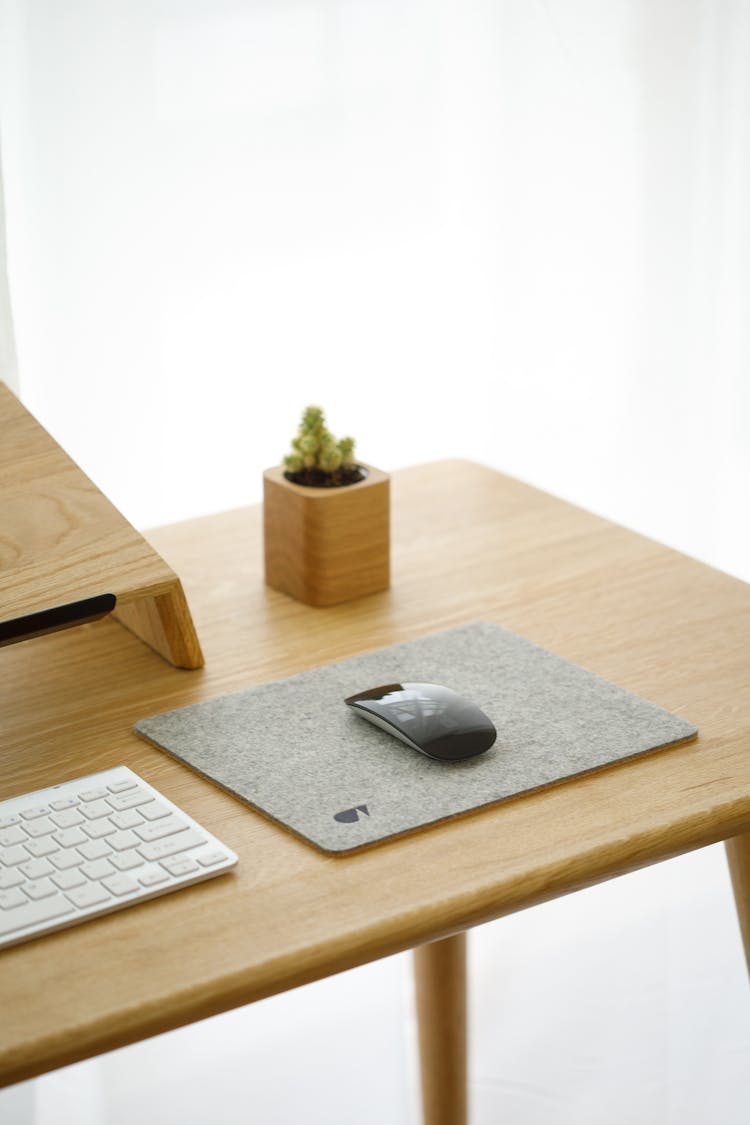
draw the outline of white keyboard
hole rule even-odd
[[[127,767],[120,766],[0,802],[0,949],[218,875],[235,865],[238,857],[201,826]]]

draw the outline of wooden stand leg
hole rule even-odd
[[[414,949],[414,966],[418,1017],[424,1125],[465,1125],[467,1119],[466,974],[466,934],[461,934]]]
[[[204,660],[192,619],[180,581],[176,578],[174,584],[164,593],[124,603],[118,602],[113,614],[120,622],[168,661],[178,667],[194,669],[203,666]]]
[[[750,972],[750,832],[726,840],[725,845],[733,887],[738,917],[743,940],[748,967]]]

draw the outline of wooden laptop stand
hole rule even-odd
[[[203,666],[202,652],[179,578],[163,559],[125,519],[17,399],[4,383],[0,383],[0,622],[46,613],[71,603],[112,593],[117,600],[113,616],[172,664],[188,669]]]

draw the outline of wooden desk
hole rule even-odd
[[[263,587],[259,507],[171,526],[149,537],[182,577],[206,654],[204,670],[176,670],[107,620],[2,650],[0,797],[124,762],[223,838],[241,857],[236,873],[0,953],[0,1079],[7,1084],[385,955],[444,938],[418,955],[427,1068],[429,1121],[460,1122],[463,1081],[460,1034],[442,1035],[440,1017],[446,1003],[459,1023],[462,1004],[462,942],[454,936],[468,927],[661,859],[750,830],[750,588],[732,578],[486,468],[464,462],[442,462],[397,472],[393,479],[393,584],[389,591],[327,610],[305,606]],[[322,855],[131,734],[137,718],[479,618],[496,621],[697,723],[698,741],[625,763],[341,859]],[[750,837],[742,836],[730,848],[745,923],[749,918]]]

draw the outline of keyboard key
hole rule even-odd
[[[60,828],[68,828],[76,826],[83,822],[84,818],[77,808],[71,808],[56,812],[50,813],[50,819]]]
[[[20,870],[28,879],[38,879],[46,876],[52,873],[55,869],[48,859],[32,859],[20,865]]]
[[[71,889],[66,892],[66,897],[76,906],[80,908],[84,908],[100,904],[109,900],[110,896],[108,892],[98,884],[89,882],[85,885]]]
[[[81,867],[81,871],[91,880],[99,880],[108,875],[115,874],[115,869],[107,858],[103,858],[86,863]]]
[[[139,882],[145,887],[153,886],[167,881],[169,877],[166,871],[156,868],[154,868],[139,876]]]
[[[34,926],[74,912],[73,906],[65,900],[64,895],[57,895],[34,902],[27,899],[25,904],[12,911],[0,913],[0,937],[30,926]]]
[[[129,850],[118,854],[111,855],[110,862],[117,868],[122,871],[130,870],[136,867],[143,866],[144,860],[133,850]]]
[[[137,787],[137,783],[134,778],[126,778],[106,786],[111,793],[118,794],[133,788]]]
[[[21,863],[29,859],[29,853],[23,845],[17,845],[13,847],[0,850],[0,861],[5,866],[17,866]]]
[[[46,815],[50,811],[48,805],[41,805],[39,806],[34,806],[21,810],[20,815],[24,821],[38,818]]]
[[[142,823],[144,819],[136,808],[120,812],[113,812],[110,818],[111,822],[117,826],[117,828],[123,830],[130,829]]]
[[[106,798],[109,794],[107,789],[102,787],[94,788],[78,793],[78,796],[82,802],[86,803],[87,802],[94,801]]]
[[[67,870],[71,868],[82,864],[84,860],[77,850],[67,851],[61,850],[50,856],[50,860],[57,870]]]
[[[85,860],[94,860],[110,855],[111,849],[107,839],[96,839],[80,845],[76,849]]]
[[[57,889],[49,879],[44,878],[39,880],[27,882],[23,888],[26,895],[33,900],[37,900],[42,899],[57,893]]]
[[[25,829],[29,836],[33,838],[37,838],[52,833],[56,830],[56,825],[46,816],[25,823]]]
[[[149,821],[154,821],[158,819],[163,818],[171,814],[172,810],[166,805],[161,802],[154,801],[149,804],[142,806],[142,817]]]
[[[81,806],[81,811],[86,819],[92,820],[107,816],[112,812],[112,807],[106,800],[97,800]]]
[[[209,867],[225,861],[228,857],[225,852],[215,849],[208,852],[201,852],[197,857],[199,864],[204,867]]]
[[[73,795],[69,795],[50,802],[50,808],[55,811],[60,811],[75,807],[80,803],[78,798]]]
[[[54,834],[53,839],[60,847],[67,849],[87,842],[87,836],[77,826],[59,831]]]
[[[56,884],[59,889],[66,890],[85,884],[87,881],[86,877],[81,873],[81,868],[70,868],[72,869],[60,872],[52,876],[52,882]]]
[[[25,882],[25,877],[21,872],[19,868],[14,867],[12,868],[0,868],[0,890],[5,890],[19,885]]]
[[[114,833],[118,830],[107,820],[98,819],[87,823],[82,828],[91,839],[98,839]]]
[[[161,861],[161,865],[172,875],[176,877],[194,872],[198,870],[198,864],[190,858],[185,858],[179,857],[177,858],[169,858]]]
[[[12,888],[4,891],[0,891],[0,910],[6,911],[14,909],[25,904],[28,900],[21,890],[17,888]]]
[[[144,842],[148,842],[160,839],[178,832],[184,830],[187,826],[182,819],[173,815],[168,816],[153,823],[141,825],[134,830],[136,835]]]
[[[25,830],[21,827],[17,826],[13,826],[0,832],[0,847],[9,847],[27,841],[29,837]]]
[[[117,873],[108,877],[103,878],[102,882],[108,891],[112,894],[118,897],[138,890],[138,884],[126,875],[121,873]]]
[[[19,814],[8,814],[0,817],[0,830],[14,826],[21,823],[21,818]]]
[[[149,803],[155,799],[150,794],[140,788],[136,788],[135,790],[120,794],[110,796],[109,802],[113,809],[117,811],[122,811]]]
[[[136,847],[140,842],[138,837],[132,830],[119,831],[108,837],[107,842],[115,851],[121,852]]]
[[[38,858],[49,855],[59,850],[59,846],[53,836],[48,835],[35,840],[28,840],[24,846],[31,855]]]
[[[140,855],[147,861],[157,861],[191,848],[206,844],[206,839],[202,834],[193,829],[187,829],[179,833],[162,840],[143,844],[137,849]]]

